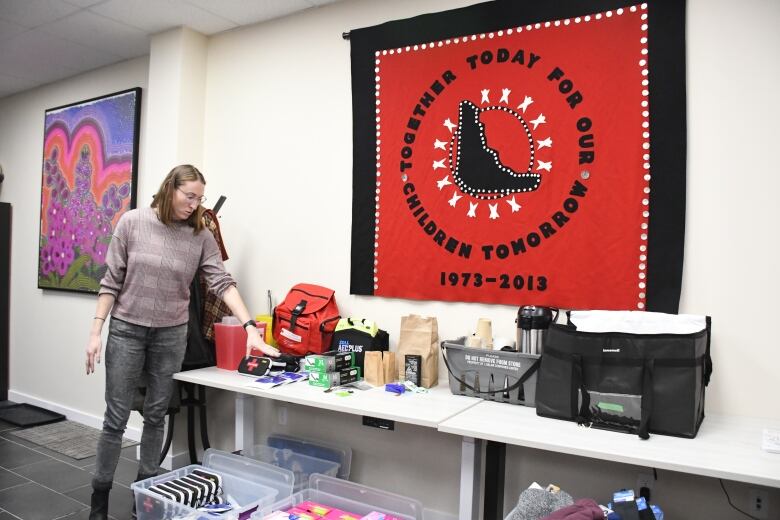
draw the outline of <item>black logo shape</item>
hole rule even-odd
[[[516,117],[523,125],[528,135],[530,151],[530,162],[528,170],[524,172],[517,172],[501,163],[498,151],[489,148],[486,141],[484,124],[478,119],[482,110],[468,100],[462,100],[459,106],[459,122],[457,131],[453,137],[457,139],[457,150],[456,165],[453,171],[455,182],[462,191],[478,199],[495,199],[515,193],[535,191],[541,183],[541,175],[531,171],[534,155],[533,141],[526,123],[519,114],[508,108],[500,108]]]

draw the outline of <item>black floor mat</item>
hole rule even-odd
[[[65,419],[64,415],[54,412],[32,405],[31,404],[16,404],[4,407],[0,407],[0,420],[21,427],[27,427],[57,422]]]

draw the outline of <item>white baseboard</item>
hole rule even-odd
[[[13,402],[28,404],[36,406],[65,415],[67,419],[78,423],[98,429],[102,429],[103,417],[85,413],[76,409],[13,390],[9,390],[8,395],[8,399]],[[170,470],[182,467],[189,464],[189,454],[185,451],[173,454],[169,451],[161,465],[164,468]],[[140,443],[141,428],[128,426],[125,431],[124,437]],[[136,458],[138,458],[138,451],[136,450]]]
[[[65,415],[67,419],[98,429],[102,429],[103,417],[82,412],[73,408],[13,390],[9,390],[9,400],[14,402],[30,404]],[[124,436],[135,441],[140,441],[141,435],[141,428],[127,426]]]
[[[190,464],[189,454],[186,450],[172,455],[169,451],[162,463],[160,465],[163,469],[171,470],[180,468]],[[136,460],[140,459],[140,444],[136,448]]]

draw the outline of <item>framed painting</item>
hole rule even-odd
[[[45,115],[40,212],[38,288],[97,293],[106,268],[105,258],[114,227],[124,212],[135,207],[138,164],[141,88],[134,88],[119,92],[46,110]]]

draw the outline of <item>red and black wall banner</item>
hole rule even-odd
[[[682,274],[685,204],[686,131],[685,106],[685,6],[683,0],[638,2],[568,0],[527,2],[496,1],[351,31],[354,138],[351,292],[359,295],[520,305],[533,304],[572,309],[620,309],[677,312]]]

